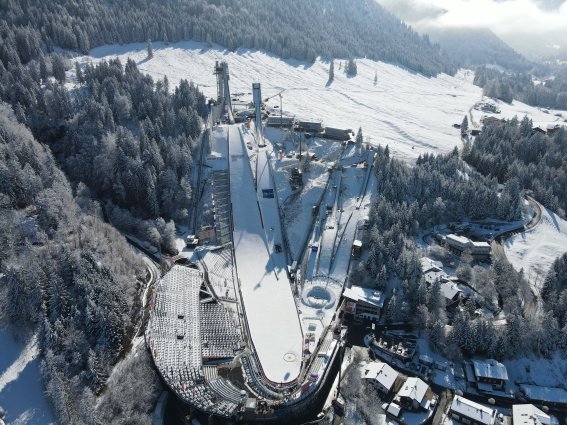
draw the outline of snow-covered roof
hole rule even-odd
[[[395,417],[399,417],[397,416],[400,414],[401,408],[398,404],[391,402],[387,409],[387,412],[391,414]]]
[[[369,379],[373,379],[380,383],[381,385],[389,391],[392,387],[395,381],[399,374],[390,366],[388,364],[381,362],[373,362],[368,364],[365,370],[364,378]]]
[[[563,388],[549,387],[544,387],[535,385],[521,384],[520,387],[522,391],[528,398],[533,400],[557,403],[567,403],[567,392]]]
[[[358,240],[354,240],[353,245],[354,246],[358,247],[362,247],[362,241]]]
[[[409,377],[406,381],[398,393],[398,397],[405,397],[410,399],[415,400],[420,404],[423,399],[427,391],[428,387],[427,383],[416,377]]]
[[[551,417],[544,412],[539,409],[532,404],[523,404],[519,405],[513,405],[513,425],[550,425],[556,423],[555,418]]]
[[[481,242],[475,242],[473,241],[472,243],[474,247],[480,247],[489,248],[490,246],[490,244],[489,243],[480,241]]]
[[[445,282],[440,285],[440,291],[442,295],[446,298],[450,300],[453,300],[456,295],[463,292],[455,283],[454,283]]]
[[[442,270],[437,270],[431,269],[424,274],[424,278],[427,283],[432,284],[439,280],[441,278],[445,276],[445,275]]]
[[[384,304],[384,299],[383,292],[373,289],[369,288],[365,288],[358,286],[354,285],[350,288],[346,288],[344,291],[344,297],[352,300],[358,302],[363,302],[374,306],[380,308],[382,308]]]
[[[508,380],[508,375],[507,371],[506,366],[500,363],[493,359],[486,360],[473,360],[474,373],[477,378],[485,378],[503,380]]]
[[[453,400],[451,407],[451,411],[473,420],[478,423],[482,424],[491,425],[495,423],[496,411],[492,409],[457,395],[456,395]]]
[[[450,234],[448,235],[447,236],[447,240],[451,240],[464,245],[468,244],[470,241],[468,238],[454,234]]]
[[[425,273],[431,270],[439,271],[441,270],[443,266],[442,262],[433,260],[430,258],[426,257],[422,257],[420,260],[421,265],[422,273]]]

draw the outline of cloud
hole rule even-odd
[[[561,7],[567,0],[535,0],[535,2],[541,9],[546,10],[559,10]]]
[[[425,32],[448,28],[488,28],[517,50],[537,54],[538,47],[545,51],[547,45],[558,45],[567,44],[567,0],[375,0],[420,31]]]
[[[397,16],[407,22],[414,23],[424,20],[436,19],[448,11],[441,7],[418,0],[379,0],[378,2]]]

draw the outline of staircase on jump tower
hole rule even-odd
[[[217,79],[217,103],[222,106],[221,114],[225,112],[225,108],[228,116],[228,120],[230,124],[234,124],[234,121],[232,109],[232,100],[230,95],[229,80],[229,73],[228,66],[227,62],[222,62],[216,61],[214,70],[214,74]]]

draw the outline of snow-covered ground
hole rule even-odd
[[[454,77],[443,74],[435,78],[429,78],[391,64],[364,59],[357,60],[358,76],[349,78],[339,68],[339,61],[335,61],[335,80],[327,85],[329,62],[318,59],[314,64],[295,60],[283,60],[268,52],[243,49],[232,52],[219,46],[207,50],[206,44],[194,42],[181,42],[173,44],[154,43],[154,58],[147,60],[146,43],[104,46],[92,50],[90,56],[76,58],[82,63],[116,57],[125,63],[128,56],[136,61],[142,71],[160,79],[167,75],[171,86],[177,85],[182,78],[192,80],[209,97],[216,97],[216,81],[212,71],[215,61],[227,61],[229,65],[231,92],[233,96],[251,100],[251,84],[260,81],[264,99],[283,91],[283,110],[304,119],[322,119],[326,126],[357,129],[360,125],[373,144],[389,144],[392,151],[403,158],[413,159],[425,152],[446,152],[460,144],[459,130],[451,126],[460,122],[471,106],[481,98],[481,89],[472,84],[472,73],[463,71]],[[279,106],[279,97],[275,96],[267,102],[270,107]],[[379,81],[374,84],[375,72]]]
[[[567,251],[567,222],[556,215],[551,211],[541,206],[542,214],[540,222],[533,228],[526,232],[520,233],[508,239],[505,245],[505,252],[508,259],[516,270],[524,269],[525,275],[530,282],[533,288],[539,291],[547,273],[555,259]]]
[[[50,406],[43,392],[43,385],[40,370],[39,350],[35,336],[25,344],[16,341],[8,329],[0,326],[0,406],[7,411],[6,425],[42,425],[55,424],[55,418]]]
[[[545,109],[531,106],[516,100],[514,100],[511,104],[495,99],[485,98],[495,104],[501,112],[497,114],[491,113],[487,113],[479,110],[473,109],[471,111],[474,123],[471,127],[475,128],[474,124],[478,124],[479,126],[483,117],[494,117],[500,119],[510,119],[516,116],[520,119],[527,115],[527,116],[531,118],[534,126],[539,126],[543,129],[547,129],[548,125],[567,125],[563,117],[567,117],[567,113],[563,111],[549,110],[544,111]],[[561,117],[555,116],[556,112],[562,115]]]

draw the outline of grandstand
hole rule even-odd
[[[231,360],[242,347],[240,334],[228,311],[211,296],[203,287],[203,276],[200,271],[189,267],[175,265],[158,283],[151,302],[151,313],[146,332],[146,340],[158,368],[166,384],[182,399],[204,412],[230,418],[235,415],[246,398],[246,393],[216,375],[216,368],[212,366],[203,366],[203,359]]]
[[[214,301],[209,303],[201,303],[200,308],[200,319],[202,350],[202,358],[205,360],[219,360],[233,358],[236,353],[243,348],[239,332],[230,318],[227,309],[221,304]]]

